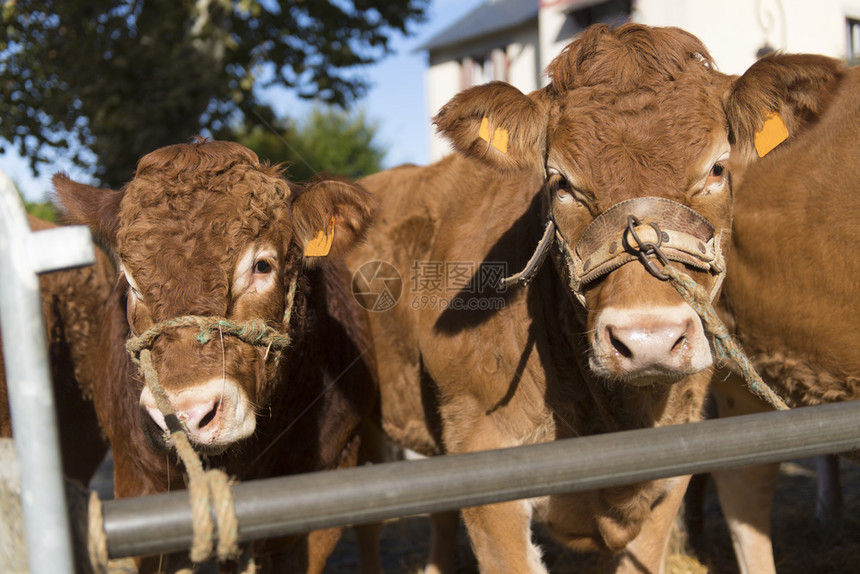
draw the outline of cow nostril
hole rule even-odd
[[[675,342],[671,349],[673,352],[682,349],[687,342],[687,336],[685,335],[681,335]]]
[[[608,333],[609,339],[611,345],[619,354],[628,359],[632,358],[633,354],[631,350],[620,340],[614,335],[611,329],[608,329]]]
[[[214,407],[207,413],[203,416],[199,423],[198,428],[201,429],[214,420],[217,414],[218,410],[220,406],[220,401],[215,403]]]

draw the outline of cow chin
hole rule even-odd
[[[218,377],[201,384],[174,391],[166,390],[166,395],[178,419],[195,450],[202,453],[213,455],[220,454],[233,445],[251,436],[256,428],[256,413],[245,393],[235,381]],[[149,388],[144,388],[140,397],[141,423],[148,442],[155,450],[167,449],[168,425]]]

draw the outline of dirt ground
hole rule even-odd
[[[783,464],[778,478],[773,521],[774,527],[774,550],[779,574],[845,574],[860,573],[860,466],[842,461],[839,467],[844,501],[842,523],[835,531],[826,531],[815,521],[816,476],[812,460],[802,460]],[[701,535],[688,537],[684,553],[672,555],[669,574],[738,574],[728,532],[720,510],[712,480],[708,479],[704,499],[704,526]],[[389,521],[384,525],[380,550],[386,574],[419,574],[426,558],[430,532],[429,520],[425,515]],[[587,574],[600,571],[599,562],[592,556],[575,555],[564,550],[537,531],[535,537],[544,549],[545,562],[553,574]],[[360,574],[355,536],[351,528],[346,530],[334,553],[330,558],[324,574]],[[476,574],[477,570],[462,524],[459,531],[458,565],[457,574]],[[134,568],[128,559],[112,563],[111,574],[134,574]]]

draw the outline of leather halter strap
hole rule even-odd
[[[584,286],[631,261],[641,260],[644,264],[647,257],[654,253],[652,246],[657,248],[656,252],[667,260],[679,262],[693,269],[710,272],[714,279],[709,290],[711,301],[715,297],[724,278],[726,267],[721,248],[721,236],[705,218],[687,206],[668,199],[656,197],[643,197],[620,202],[596,218],[588,227],[573,249],[550,213],[543,236],[537,248],[523,271],[501,281],[500,286],[505,287],[517,283],[525,287],[535,276],[554,242],[559,246],[567,268],[571,291],[585,307]],[[656,277],[662,278],[645,265]]]
[[[657,245],[667,260],[679,262],[693,269],[711,272],[717,279],[710,289],[712,300],[721,284],[726,267],[720,244],[721,236],[705,218],[687,206],[668,199],[655,197],[643,197],[620,202],[596,218],[588,227],[572,251],[560,230],[556,229],[557,241],[565,246],[563,250],[570,274],[571,288],[584,305],[584,286],[629,262],[642,259],[641,254],[644,244]],[[635,229],[630,224],[631,215],[636,222]]]

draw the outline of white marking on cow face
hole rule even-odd
[[[253,293],[266,293],[274,289],[279,276],[278,269],[278,255],[276,250],[270,246],[253,245],[246,248],[237,261],[234,271],[233,280],[231,288],[234,296]]]
[[[125,278],[129,285],[131,297],[128,300],[133,303],[142,301],[142,294],[136,281],[130,272],[121,261],[119,267],[121,273],[125,276]]]
[[[256,413],[245,393],[235,381],[218,377],[201,384],[189,387],[173,392],[166,390],[167,397],[177,417],[182,424],[189,438],[196,448],[211,454],[217,454],[224,451],[234,443],[252,435],[256,427]],[[143,389],[139,401],[142,413],[146,413],[162,431],[167,432],[167,425],[151,391],[148,387]]]
[[[152,319],[143,301],[143,295],[138,284],[126,266],[120,261],[120,271],[126,279],[129,287],[126,301],[127,305],[127,318],[128,324],[132,332],[138,335],[152,326]]]

